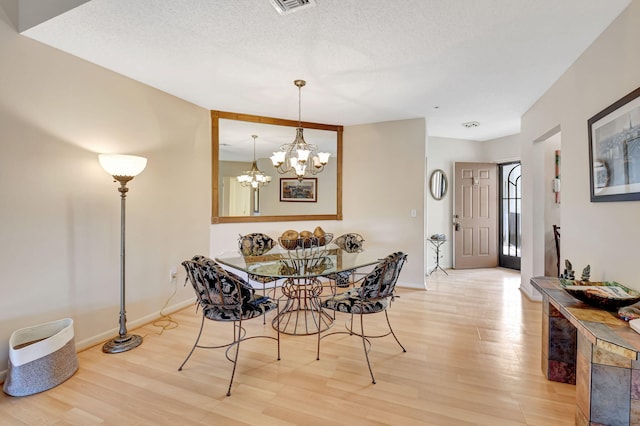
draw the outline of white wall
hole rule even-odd
[[[590,203],[587,120],[640,85],[640,56],[638,52],[640,45],[640,2],[634,0],[629,6],[550,89],[522,116],[523,204],[523,234],[522,289],[534,297],[538,296],[529,283],[530,278],[544,274],[544,169],[544,145],[534,141],[545,139],[549,131],[560,126],[562,133],[562,196],[561,211],[562,233],[562,258],[569,258],[577,272],[590,263],[593,280],[615,280],[640,291],[640,282],[637,271],[637,245],[640,240],[640,228],[637,221],[640,216],[640,201],[622,202]]]
[[[443,200],[436,200],[431,196],[427,186],[426,202],[427,206],[426,231],[427,236],[437,233],[444,233],[450,240],[452,236],[453,193],[451,189],[453,184],[454,162],[494,162],[498,163],[520,160],[520,148],[517,134],[497,139],[483,142],[436,137],[428,137],[427,152],[427,179],[435,169],[443,169],[448,177],[449,188]],[[453,259],[453,245],[449,240],[441,249],[442,257],[439,264],[446,269],[452,267]],[[426,248],[426,260],[429,272],[435,267],[435,256],[432,248],[429,244]]]
[[[345,226],[365,236],[366,244],[389,247],[389,252],[401,250],[408,253],[408,260],[404,267],[399,281],[405,285],[424,289],[425,263],[425,232],[424,221],[426,185],[425,166],[426,128],[425,119],[414,119],[345,127],[344,140],[343,209]],[[416,210],[416,217],[411,217],[411,210]]]
[[[519,142],[520,142],[520,134],[516,134],[482,142],[480,159],[481,162],[486,162],[505,163],[515,161],[519,161],[521,157]]]
[[[252,232],[263,232],[277,239],[285,229],[312,230],[319,225],[327,232],[332,232],[336,236],[346,232],[360,233],[365,239],[365,247],[388,247],[389,253],[400,250],[407,252],[409,261],[405,264],[397,285],[424,289],[424,205],[425,183],[425,120],[415,119],[345,127],[343,137],[343,221],[311,221],[240,224],[211,224],[211,253],[215,255],[227,251],[237,251],[237,235]],[[416,209],[416,217],[409,216],[412,209]]]
[[[170,310],[191,302],[193,291],[169,280],[169,269],[195,252],[207,250],[210,215],[210,124],[208,111],[84,61],[19,35],[0,7],[0,147],[0,257],[2,264],[0,311],[0,365],[6,366],[9,335],[16,329],[64,317],[75,319],[75,336],[79,348],[117,335],[119,304],[120,200],[116,182],[98,165],[97,154],[102,152],[136,154],[148,157],[147,170],[130,182],[127,200],[127,311],[130,327],[155,318],[177,285],[177,295],[169,302]]]

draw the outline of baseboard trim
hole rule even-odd
[[[542,297],[539,292],[538,292],[532,287],[527,288],[526,286],[521,285],[519,288],[522,294],[523,293],[530,301],[535,302],[540,302],[542,301]]]
[[[176,312],[186,307],[194,304],[196,299],[194,297],[164,308],[162,313],[158,311],[132,321],[127,321],[128,328],[133,329],[150,323],[160,318],[164,315]],[[119,331],[119,326],[112,329],[91,337],[76,342],[76,352],[80,352],[87,349],[102,343],[117,335]],[[8,371],[5,369],[0,372],[0,384],[4,382]]]
[[[195,303],[195,297],[167,307],[163,310],[164,312],[157,311],[148,315],[132,321],[127,321],[128,329],[133,329],[150,323],[160,318],[164,315],[173,313]],[[76,342],[76,350],[79,352],[104,342],[117,335],[119,330],[118,326],[103,333]]]

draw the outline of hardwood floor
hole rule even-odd
[[[377,384],[372,385],[359,338],[339,334],[322,340],[320,361],[316,360],[316,336],[281,336],[281,361],[276,361],[275,342],[266,338],[243,342],[231,397],[225,397],[231,367],[222,350],[196,350],[182,372],[176,371],[194,342],[200,323],[200,314],[190,307],[171,315],[180,326],[159,334],[159,328],[149,325],[134,331],[144,336],[144,343],[134,350],[120,354],[103,354],[99,345],[79,353],[80,369],[70,380],[48,391],[27,397],[0,396],[0,423],[4,425],[208,425],[213,424],[294,425],[355,424],[360,425],[574,425],[575,386],[546,381],[542,374],[540,364],[541,304],[530,301],[518,291],[520,274],[504,269],[448,270],[449,277],[440,271],[427,279],[428,292],[398,288],[399,297],[392,304],[389,314],[394,330],[407,350],[404,354],[391,336],[374,340],[370,355]],[[207,321],[204,332],[207,342],[221,342],[232,334],[230,325]],[[245,323],[249,335],[274,332],[269,326],[256,319]],[[385,324],[382,314],[365,317],[371,331]],[[333,329],[341,328],[348,316],[339,314]]]

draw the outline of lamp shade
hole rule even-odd
[[[147,159],[139,156],[114,154],[99,154],[99,161],[104,170],[113,176],[126,176],[135,177],[143,171],[147,163]]]

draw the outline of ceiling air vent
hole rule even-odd
[[[278,12],[279,14],[284,15],[295,12],[301,10],[316,6],[315,0],[270,0],[271,3]]]
[[[472,128],[477,127],[481,124],[479,122],[475,121],[472,121],[468,122],[462,123],[462,126],[466,128]]]

